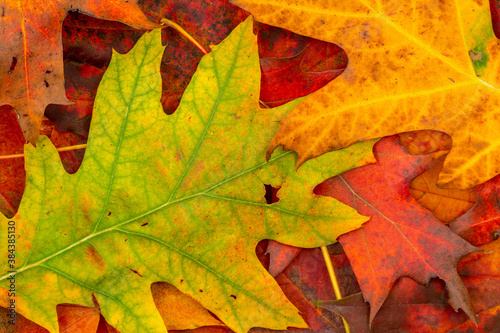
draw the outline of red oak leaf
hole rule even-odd
[[[433,216],[430,212],[419,205],[409,192],[409,184],[411,180],[431,166],[442,153],[422,156],[411,156],[399,145],[397,137],[388,137],[378,142],[373,149],[378,163],[355,169],[326,181],[316,188],[315,193],[331,196],[356,209],[361,215],[372,216],[370,220],[359,229],[338,237],[352,265],[364,297],[371,304],[370,323],[381,307],[395,281],[402,276],[408,276],[425,285],[434,277],[438,277],[445,281],[450,295],[450,304],[456,309],[461,308],[475,321],[475,314],[467,291],[456,271],[456,264],[463,256],[479,250],[458,236]]]
[[[342,315],[348,321],[353,332],[361,333],[378,332],[383,333],[391,331],[419,333],[454,332],[482,332],[486,333],[497,332],[500,325],[500,269],[498,265],[500,258],[500,240],[481,246],[484,252],[474,253],[467,256],[459,262],[457,269],[471,296],[471,301],[480,319],[477,326],[463,311],[456,312],[446,301],[446,291],[444,282],[437,279],[432,279],[428,287],[421,285],[410,279],[403,277],[396,282],[387,299],[373,321],[370,330],[369,321],[369,307],[360,293],[339,301],[331,301],[323,302],[321,306]]]

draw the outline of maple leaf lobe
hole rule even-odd
[[[233,0],[232,2],[250,11],[258,21],[291,30],[299,34],[339,44],[346,51],[350,62],[343,74],[322,89],[312,94],[292,113],[283,120],[279,131],[273,139],[270,150],[279,145],[299,153],[299,163],[330,150],[342,148],[365,139],[382,137],[408,131],[430,129],[446,132],[453,138],[453,147],[444,164],[438,183],[440,187],[465,189],[487,181],[500,172],[500,145],[496,135],[500,126],[499,108],[500,104],[498,68],[500,44],[491,30],[491,17],[487,1],[476,1],[402,2],[398,0],[333,2],[324,0],[299,2],[291,0]]]

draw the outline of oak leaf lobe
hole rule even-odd
[[[303,327],[304,322],[257,259],[254,250],[260,239],[273,239],[293,245],[315,247],[333,242],[341,234],[358,227],[366,219],[347,206],[333,200],[316,196],[312,192],[315,185],[332,175],[373,161],[372,142],[322,156],[305,164],[296,173],[293,152],[277,151],[267,163],[265,149],[281,118],[297,104],[291,103],[275,109],[261,110],[258,101],[260,77],[256,38],[252,33],[252,20],[247,20],[201,61],[175,113],[169,116],[164,114],[160,103],[161,83],[159,68],[163,51],[158,30],[145,34],[126,56],[115,53],[98,90],[87,149],[80,169],[73,175],[67,175],[61,166],[56,152],[46,137],[40,139],[36,148],[26,145],[27,187],[18,214],[12,219],[20,236],[17,246],[18,309],[20,313],[55,332],[57,325],[55,306],[61,302],[89,306],[94,295],[106,320],[120,331],[141,332],[166,332],[163,322],[155,307],[150,290],[150,283],[165,281],[193,297],[235,331],[246,332],[252,325],[280,329],[290,326]],[[279,202],[267,206],[264,196],[264,184],[281,185]],[[6,273],[1,279],[3,289],[8,285]],[[0,237],[5,240],[7,236],[4,229]]]

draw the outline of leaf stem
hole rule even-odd
[[[81,149],[85,149],[87,146],[87,144],[81,144],[77,145],[69,146],[57,148],[56,149],[58,152],[76,150]],[[16,154],[6,155],[0,156],[0,159],[23,158],[21,157],[24,157],[24,153],[20,153],[22,154]]]
[[[338,300],[342,299],[342,297],[338,283],[330,257],[326,246],[321,246],[321,250],[323,255],[332,284],[337,301]],[[348,324],[342,316],[342,320],[346,331],[346,333],[350,333],[350,330]]]
[[[176,30],[182,35],[190,41],[204,54],[208,54],[209,52],[200,44],[187,32],[180,26],[174,22],[165,18],[164,18],[160,20],[162,24],[168,27],[171,27]]]

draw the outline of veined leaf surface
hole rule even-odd
[[[283,121],[279,131],[273,140],[270,151],[280,145],[299,153],[299,164],[310,158],[335,149],[339,149],[359,141],[409,131],[425,129],[439,130],[447,133],[453,138],[453,148],[445,161],[438,185],[449,188],[468,188],[489,180],[500,172],[500,141],[498,135],[500,128],[499,58],[500,42],[493,34],[488,0],[417,0],[413,1],[379,0],[330,1],[326,0],[233,0],[232,2],[252,12],[258,21],[288,29],[300,34],[336,43],[346,51],[349,63],[343,74],[321,90],[311,95]]]
[[[311,192],[316,184],[343,171],[373,161],[372,142],[322,156],[307,163],[296,172],[294,152],[278,151],[266,163],[265,151],[278,126],[278,121],[296,105],[290,104],[275,109],[261,110],[258,103],[260,79],[256,40],[252,33],[252,21],[248,20],[235,29],[228,38],[203,58],[182,99],[179,109],[171,116],[164,115],[160,104],[161,82],[159,67],[163,51],[158,30],[145,34],[127,55],[115,54],[98,90],[87,149],[83,163],[76,174],[70,175],[64,171],[56,151],[47,138],[40,138],[36,147],[26,146],[27,187],[17,215],[13,218],[17,240],[15,268],[4,266],[0,279],[3,289],[2,306],[8,305],[9,270],[16,269],[16,310],[53,332],[57,331],[56,305],[62,302],[90,306],[94,295],[107,321],[121,332],[166,332],[165,327],[153,301],[150,288],[152,282],[166,281],[195,298],[236,332],[245,332],[253,326],[283,329],[289,326],[304,327],[305,323],[255,256],[255,245],[262,239],[273,239],[296,246],[315,247],[334,242],[339,235],[359,227],[366,219],[350,208],[332,199],[316,196]],[[281,185],[279,203],[266,205],[264,184]],[[7,254],[7,227],[1,229],[1,243]],[[8,220],[2,217],[2,225],[7,226]]]
[[[25,138],[34,144],[38,138],[45,109],[48,104],[62,104],[66,105],[70,103],[65,94],[63,67],[62,24],[68,12],[76,10],[102,19],[119,21],[137,28],[150,29],[160,27],[156,23],[149,21],[137,4],[137,0],[104,0],[96,1],[82,0],[78,1],[58,0],[47,0],[43,2],[36,0],[7,0],[2,2],[2,13],[0,17],[0,34],[4,43],[0,49],[0,76],[1,80],[0,105],[9,104],[15,109]]]

